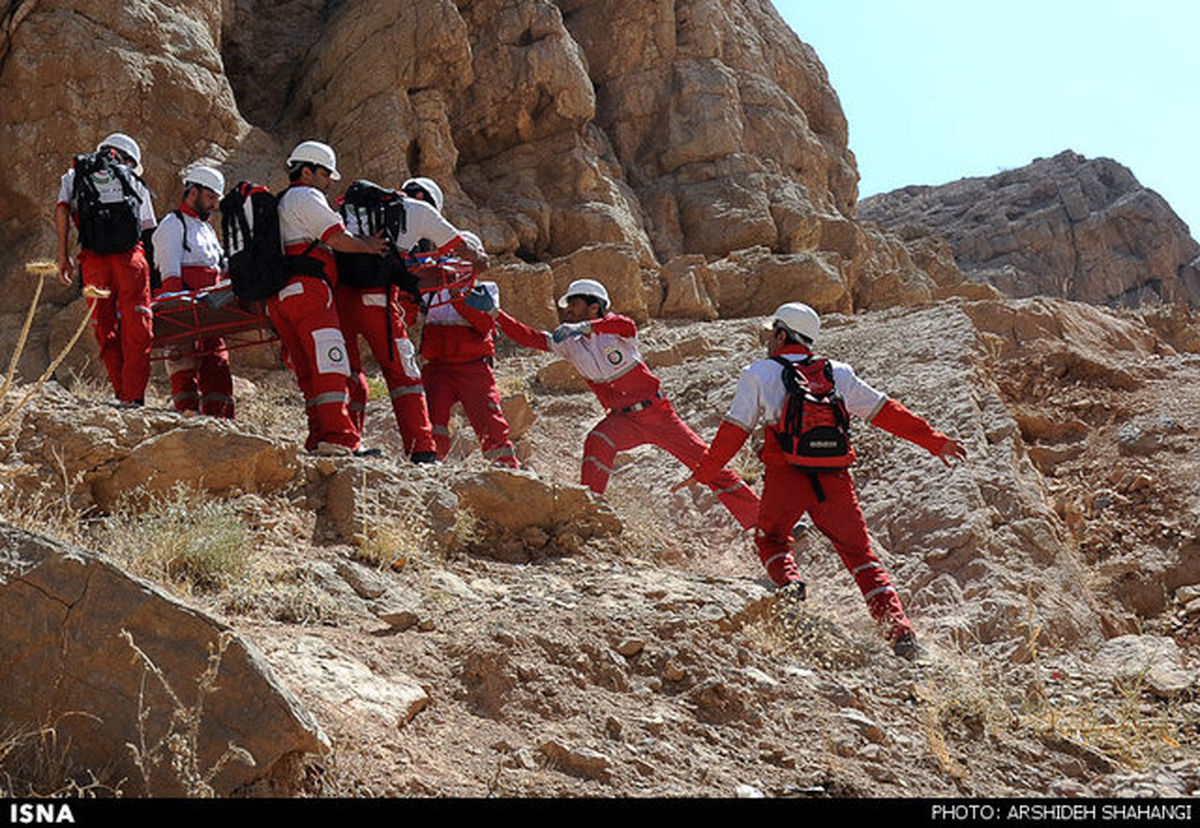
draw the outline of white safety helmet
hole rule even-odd
[[[323,167],[330,171],[330,177],[334,180],[340,180],[341,176],[337,170],[336,157],[333,149],[325,143],[310,140],[301,142],[292,151],[287,160],[287,165],[291,167],[297,164],[311,164]]]
[[[784,328],[790,333],[800,338],[810,345],[815,340],[820,330],[820,320],[818,315],[809,305],[799,302],[784,303],[777,308],[771,321],[765,326],[769,329],[776,328]]]
[[[422,192],[427,195],[432,204],[439,213],[443,211],[444,203],[443,192],[437,183],[428,177],[415,177],[405,181],[400,190],[411,197],[419,198]]]
[[[113,133],[102,140],[97,146],[97,151],[107,148],[115,149],[131,158],[134,163],[133,171],[140,175],[142,171],[140,147],[134,139],[123,133]]]
[[[610,303],[609,295],[604,285],[594,279],[576,279],[569,284],[564,295],[560,297],[557,304],[561,308],[566,308],[570,297],[581,296],[593,298],[601,301],[601,314],[608,310]]]
[[[196,185],[204,187],[220,195],[224,195],[225,185],[225,179],[222,173],[214,167],[203,165],[192,167],[184,176],[183,181],[185,188],[189,185]]]

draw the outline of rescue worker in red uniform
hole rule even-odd
[[[552,333],[529,328],[501,310],[496,313],[499,326],[504,333],[523,346],[551,352],[572,362],[609,414],[586,435],[580,482],[598,494],[606,489],[617,453],[645,444],[658,445],[693,470],[708,447],[678,416],[668,399],[661,393],[659,380],[646,366],[639,351],[636,325],[630,318],[608,312],[609,298],[605,287],[593,279],[580,279],[572,282],[559,302],[565,322]],[[752,528],[758,518],[759,499],[743,480],[730,470],[720,469],[705,480],[742,528]]]
[[[209,221],[209,216],[217,208],[225,186],[224,176],[217,168],[197,164],[184,175],[184,190],[179,208],[163,218],[152,236],[155,262],[162,279],[158,295],[194,291],[216,285],[223,275],[223,255],[220,242]],[[202,339],[187,346],[176,346],[168,351],[166,361],[175,409],[230,419],[236,415],[229,355],[220,336]]]
[[[401,295],[398,286],[362,287],[342,283],[336,289],[336,301],[350,360],[350,411],[357,428],[362,431],[369,392],[358,346],[359,335],[366,340],[382,370],[405,451],[415,463],[433,463],[439,460],[415,349],[407,330],[415,320],[417,309],[415,304]],[[486,258],[481,246],[467,244],[460,232],[441,216],[441,190],[434,189],[438,199],[414,197],[410,181],[403,187],[405,218],[404,226],[393,241],[398,252],[405,253],[426,239],[432,255],[460,254],[473,261]],[[427,179],[416,179],[434,187]]]
[[[493,368],[495,321],[489,312],[499,306],[498,286],[492,282],[481,282],[467,295],[428,309],[422,333],[423,378],[439,459],[445,459],[450,443],[449,423],[451,411],[455,402],[461,402],[465,414],[480,443],[483,456],[494,463],[516,469],[519,465],[504,414]]]
[[[113,133],[98,143],[97,154],[108,153],[123,170],[116,177],[104,170],[88,176],[89,182],[77,181],[75,165],[62,176],[55,212],[60,278],[64,284],[71,284],[76,266],[69,253],[68,239],[72,223],[79,229],[81,248],[78,265],[83,285],[110,292],[108,296],[95,299],[92,308],[93,331],[119,407],[142,406],[150,374],[150,351],[153,334],[153,320],[150,299],[150,271],[139,236],[155,227],[155,217],[151,196],[141,179],[141,150],[135,140],[122,133]],[[132,228],[115,250],[107,248],[110,240],[80,224],[81,187],[97,195],[87,200],[83,208],[90,211],[88,205],[101,204],[110,219],[117,211],[127,209],[133,212],[125,223]],[[84,224],[90,224],[88,216],[83,217]],[[105,250],[98,249],[103,241]]]
[[[454,403],[461,403],[465,414],[480,443],[483,456],[494,463],[516,469],[519,465],[503,411],[493,368],[495,349],[494,337],[495,321],[490,312],[499,307],[499,288],[494,282],[480,282],[470,294],[453,298],[448,289],[431,296],[431,307],[422,309],[425,317],[421,336],[422,376],[438,458],[443,461],[450,447],[449,421]],[[427,201],[441,212],[442,192],[435,182],[426,178],[413,178],[405,182],[402,190],[411,197]],[[464,230],[461,235],[469,248],[484,251],[482,241],[473,233]]]
[[[290,185],[278,198],[279,227],[286,264],[292,275],[284,287],[267,301],[267,311],[281,341],[286,359],[304,396],[308,423],[307,450],[316,454],[343,455],[361,452],[360,435],[350,415],[350,367],[333,292],[338,280],[334,251],[383,255],[388,243],[380,236],[357,237],[347,232],[339,214],[331,209],[325,196],[334,181],[340,178],[333,149],[318,141],[303,141],[294,148],[287,161]]]
[[[848,468],[814,468],[786,459],[778,437],[787,394],[780,357],[790,363],[819,358],[810,350],[820,328],[819,316],[804,303],[787,303],[776,309],[766,346],[769,358],[752,363],[741,373],[734,400],[712,443],[695,470],[693,478],[679,485],[710,482],[737,452],[759,423],[765,424],[765,441],[760,455],[765,467],[762,502],[756,529],[756,544],[763,564],[774,583],[802,600],[806,590],[790,548],[792,528],[808,512],[814,525],[830,540],[861,591],[871,614],[898,656],[911,659],[920,654],[915,634],[888,573],[870,545],[866,524]],[[966,459],[965,449],[959,442],[932,428],[926,421],[859,379],[849,365],[828,359],[834,390],[840,395],[847,412],[926,449],[949,466]],[[850,447],[845,466],[854,461]]]

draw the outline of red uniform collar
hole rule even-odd
[[[181,203],[179,207],[179,211],[194,218],[200,219],[199,214],[191,208],[185,204]]]
[[[789,344],[784,346],[772,355],[784,355],[789,354],[808,355],[812,355],[812,351],[806,346],[799,344]]]

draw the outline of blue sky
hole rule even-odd
[[[799,38],[814,47],[829,73],[849,123],[849,141],[860,171],[860,198],[911,184],[940,184],[966,177],[986,176],[1070,149],[1088,157],[1109,157],[1129,168],[1142,184],[1160,193],[1190,227],[1193,238],[1200,235],[1200,48],[1200,3],[1195,0],[1008,0],[992,3],[960,0],[772,0]]]

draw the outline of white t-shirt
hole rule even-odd
[[[763,359],[749,365],[740,375],[734,399],[725,419],[752,433],[760,422],[766,425],[778,424],[787,394],[782,377],[783,368],[771,359]],[[832,370],[835,390],[841,395],[849,413],[869,422],[879,411],[887,400],[886,396],[858,378],[851,367],[845,363],[829,360]],[[802,354],[782,354],[787,359],[794,362],[803,359]]]
[[[181,211],[182,219],[173,211],[165,216],[153,234],[152,243],[154,248],[155,262],[163,278],[180,277],[183,267],[195,267],[220,269],[222,258],[222,249],[216,233],[210,223]],[[185,249],[183,242],[185,232],[189,249]]]
[[[341,216],[330,207],[323,192],[313,187],[301,185],[292,185],[279,198],[278,209],[281,240],[285,248],[297,244],[308,244],[315,240],[324,241],[335,231],[343,227]]]

